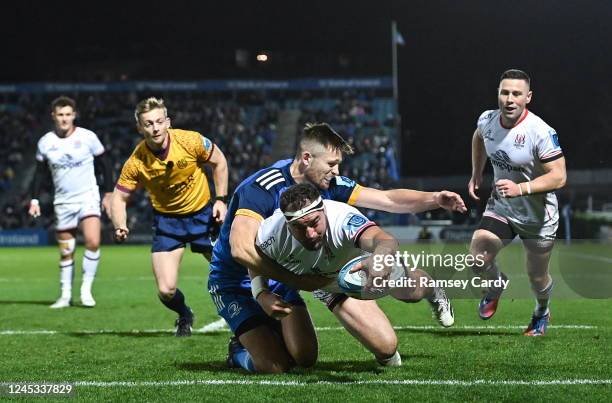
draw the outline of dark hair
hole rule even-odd
[[[76,104],[75,100],[69,97],[65,96],[60,96],[52,101],[51,106],[51,111],[54,112],[56,108],[60,108],[68,106],[72,107],[73,110],[76,111]]]
[[[500,82],[505,79],[518,79],[523,80],[527,82],[528,86],[530,86],[530,82],[531,80],[528,74],[525,72],[521,70],[517,69],[509,69],[505,71],[504,71],[501,76],[500,78]]]
[[[316,187],[309,183],[304,183],[291,186],[280,196],[280,208],[283,213],[297,211],[307,206],[317,199],[320,195],[320,194]]]
[[[315,142],[327,148],[330,147],[335,150],[339,150],[345,154],[353,154],[353,149],[351,145],[346,142],[342,136],[338,133],[327,123],[306,123],[299,141],[296,154],[297,157],[305,150],[307,142]]]

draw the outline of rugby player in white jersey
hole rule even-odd
[[[558,206],[554,191],[564,186],[566,181],[565,161],[556,132],[540,118],[526,108],[532,97],[530,78],[524,71],[512,69],[502,73],[498,90],[498,109],[485,111],[479,118],[472,140],[472,176],[468,186],[469,193],[472,198],[479,200],[477,192],[482,182],[482,172],[488,157],[492,162],[494,174],[494,187],[478,229],[474,232],[470,248],[471,253],[486,256],[481,274],[491,279],[506,278],[494,263],[496,254],[517,235],[522,239],[527,259],[527,272],[536,301],[532,319],[524,333],[528,336],[543,336],[550,320],[549,304],[553,283],[548,267],[558,225]],[[495,314],[503,289],[490,288],[479,304],[479,316],[486,321]]]
[[[431,280],[428,274],[421,270],[404,270],[395,265],[388,267],[374,264],[375,256],[384,257],[378,261],[383,262],[386,255],[395,256],[398,250],[398,241],[364,216],[359,210],[345,203],[332,200],[323,200],[317,188],[308,183],[292,185],[280,196],[280,208],[262,222],[257,232],[257,247],[261,252],[287,270],[298,275],[319,275],[335,279],[339,271],[347,262],[368,252],[373,252],[369,259],[355,266],[352,271],[365,270],[368,274],[368,281],[362,292],[363,299],[372,299],[386,288],[388,294],[403,302],[417,302],[424,298],[434,300],[436,289],[422,286],[421,277]],[[396,282],[400,277],[412,279],[414,287],[392,288],[376,282],[375,277],[379,277],[383,280],[394,276]],[[260,293],[268,290],[266,279],[256,276],[251,283],[253,296],[256,300]],[[397,349],[392,356],[378,361],[382,364],[389,366],[401,366],[401,359]],[[321,290],[333,293],[343,293],[337,282],[333,281]],[[363,340],[367,337],[361,328],[352,329],[352,335],[359,340]],[[451,307],[441,320],[451,325],[453,320]]]
[[[76,117],[76,102],[72,99],[62,95],[51,103],[51,115],[55,126],[54,130],[47,133],[38,141],[36,156],[37,164],[32,186],[32,197],[29,208],[29,214],[34,217],[42,215],[38,198],[41,186],[47,167],[51,172],[54,188],[54,209],[57,222],[56,229],[56,237],[60,252],[60,276],[61,296],[50,308],[64,308],[71,305],[76,229],[80,226],[84,237],[85,247],[82,265],[82,284],[80,290],[80,298],[83,306],[94,307],[96,303],[92,294],[92,286],[96,273],[100,257],[100,195],[95,172],[100,171],[103,177],[102,187],[104,192],[102,204],[105,211],[109,212],[110,200],[113,184],[111,166],[104,154],[104,148],[94,132],[74,125]]]
[[[228,347],[228,367],[239,366],[249,371],[278,373],[287,371],[294,363],[302,367],[312,366],[316,360],[318,348],[314,326],[297,289],[315,291],[314,296],[324,303],[350,333],[364,335],[359,341],[380,361],[393,356],[397,349],[397,337],[387,317],[374,301],[354,299],[343,294],[317,290],[330,282],[330,278],[314,275],[297,276],[264,256],[256,248],[256,237],[260,223],[278,208],[280,196],[289,187],[297,183],[310,183],[319,189],[322,198],[344,202],[357,207],[368,208],[397,213],[416,213],[438,208],[466,212],[466,207],[460,196],[452,192],[422,192],[409,189],[380,190],[359,185],[355,181],[339,175],[339,167],[345,155],[353,153],[352,149],[341,136],[326,123],[306,124],[292,159],[282,160],[253,174],[239,185],[233,195],[218,241],[214,247],[209,278],[209,291],[219,313],[226,321],[234,334]],[[256,300],[250,295],[251,285],[247,267],[252,276],[260,275],[277,281],[268,292],[262,292]],[[445,295],[433,301],[436,316],[444,327],[453,324],[441,321],[443,313],[451,311]],[[282,326],[282,338],[278,337],[278,324]],[[280,321],[272,319],[285,315]]]

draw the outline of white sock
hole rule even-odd
[[[534,311],[534,316],[541,317],[545,315],[549,312],[549,308],[550,298],[554,284],[553,280],[551,278],[549,282],[545,288],[541,290],[533,289],[536,299],[536,305]]]
[[[71,259],[66,261],[60,261],[60,279],[61,293],[61,297],[70,299],[71,297],[72,282],[73,278],[74,266],[74,261]]]
[[[401,366],[402,364],[401,357],[398,351],[396,349],[396,352],[391,357],[384,359],[377,359],[378,363],[383,366]]]
[[[83,260],[83,271],[82,288],[90,289],[95,277],[100,257],[100,249],[95,251],[91,251],[86,249],[84,253]]]

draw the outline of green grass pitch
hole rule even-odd
[[[404,304],[391,300],[380,300],[381,305],[397,328],[403,362],[400,368],[380,368],[368,352],[339,327],[333,316],[319,303],[303,292],[318,330],[320,353],[316,367],[279,376],[250,375],[240,371],[226,369],[224,365],[229,334],[227,329],[211,333],[195,332],[191,338],[176,339],[172,334],[175,315],[159,303],[150,264],[149,248],[145,246],[105,246],[93,292],[98,304],[93,310],[76,306],[61,310],[52,310],[48,307],[58,296],[59,290],[56,248],[0,248],[0,382],[24,382],[47,381],[76,383],[74,397],[80,401],[186,401],[203,400],[268,401],[273,399],[291,401],[479,401],[572,400],[609,401],[612,394],[612,315],[610,295],[611,247],[602,245],[583,244],[573,247],[557,247],[553,259],[553,275],[558,279],[552,304],[552,326],[544,338],[522,337],[522,328],[528,323],[533,306],[525,275],[524,258],[519,246],[512,245],[500,255],[500,265],[510,276],[512,289],[502,301],[495,317],[487,322],[479,320],[476,313],[477,299],[454,298],[456,326],[446,330],[437,326],[426,303]],[[201,256],[186,252],[181,268],[180,285],[196,315],[195,330],[218,319],[214,306],[206,290],[208,267]],[[593,293],[609,299],[582,298],[585,273],[594,273],[595,283]],[[80,262],[83,248],[79,246],[73,296],[77,304],[80,281]],[[411,244],[410,249],[417,251],[421,246]]]

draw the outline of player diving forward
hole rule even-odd
[[[490,279],[506,279],[506,275],[500,272],[494,260],[498,252],[518,235],[522,239],[527,257],[527,273],[537,302],[531,321],[524,333],[528,336],[544,336],[550,317],[548,306],[553,285],[548,266],[558,225],[558,206],[554,191],[564,186],[566,181],[565,159],[561,149],[556,131],[527,109],[532,96],[529,76],[521,70],[507,70],[502,74],[498,90],[498,109],[486,111],[479,117],[472,141],[472,177],[469,183],[469,194],[475,199],[479,199],[476,193],[482,181],[482,172],[488,156],[493,166],[495,187],[489,199],[479,227],[473,235],[470,249],[472,254],[486,256],[483,274]],[[496,311],[503,289],[491,288],[479,303],[479,316],[485,320],[490,319]]]
[[[355,208],[347,204],[331,200],[323,200],[315,187],[307,183],[291,186],[280,196],[280,206],[271,217],[266,218],[259,228],[257,236],[257,246],[259,250],[286,269],[298,275],[309,274],[318,274],[335,279],[340,268],[354,258],[364,255],[364,251],[373,253],[367,265],[368,279],[367,286],[361,295],[375,295],[374,290],[366,288],[378,284],[372,277],[388,278],[394,271],[394,267],[377,267],[371,263],[374,256],[394,256],[398,250],[398,241],[392,236],[384,231]],[[434,295],[434,289],[421,287],[421,276],[431,280],[428,274],[418,269],[410,271],[401,270],[400,276],[412,279],[414,286],[409,288],[393,288],[382,285],[394,297],[405,302],[415,302]],[[266,280],[259,276],[252,279],[252,289],[254,299],[268,289]],[[385,364],[396,366],[401,364],[400,356],[397,351]],[[324,288],[331,292],[343,292],[334,281]],[[353,271],[360,269],[356,266]]]
[[[222,227],[218,241],[214,247],[208,289],[220,315],[226,320],[235,336],[230,343],[229,364],[260,372],[285,372],[293,362],[300,366],[313,365],[319,352],[314,327],[300,295],[294,289],[313,291],[325,286],[331,279],[317,275],[297,275],[286,270],[257,251],[255,244],[259,224],[279,207],[279,196],[290,186],[297,183],[310,183],[316,186],[322,197],[362,207],[400,213],[414,213],[442,207],[451,210],[465,211],[465,205],[457,194],[450,192],[421,192],[408,189],[395,189],[384,191],[361,186],[354,181],[339,175],[339,166],[345,154],[352,154],[352,149],[338,133],[325,123],[306,125],[296,150],[294,159],[282,160],[253,174],[238,186],[231,200],[227,218]],[[341,294],[319,290],[315,294],[341,322],[343,326],[382,362],[394,356],[397,348],[397,338],[391,324],[375,301],[360,300]],[[453,323],[452,309],[443,291],[439,290],[430,301],[438,318],[448,327]],[[271,284],[270,291],[260,293],[256,301],[252,296],[250,280],[247,268],[253,272],[283,282]],[[279,321],[270,318],[279,315],[287,315]]]

